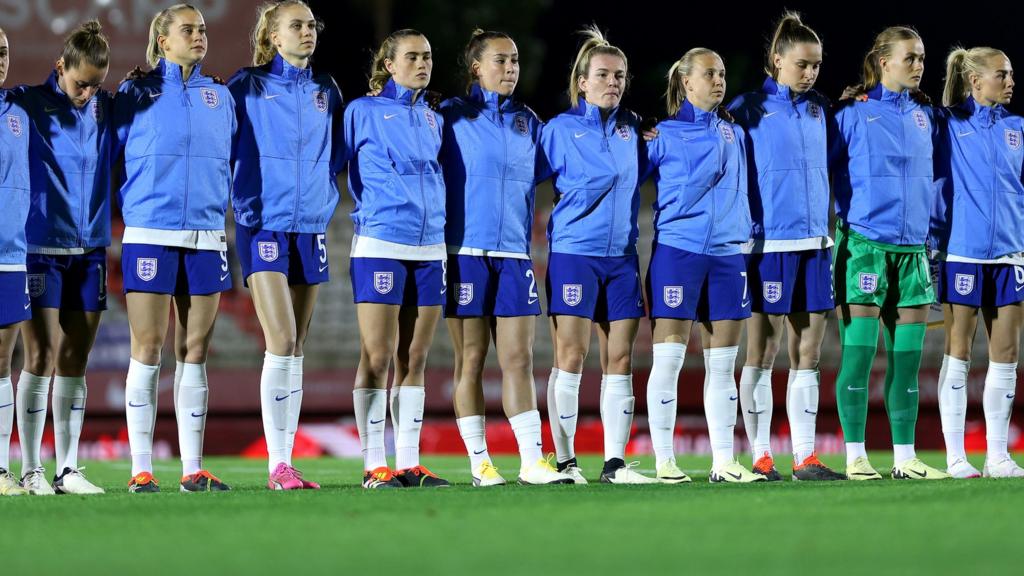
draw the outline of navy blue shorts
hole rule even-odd
[[[793,252],[778,252],[746,255],[746,261],[752,312],[782,315],[799,312],[818,312],[835,308],[831,250],[827,248]]]
[[[749,318],[751,301],[747,286],[745,262],[743,255],[712,256],[693,253],[665,245],[654,244],[646,281],[647,292],[651,306],[650,317],[702,321],[737,320]]]
[[[938,295],[940,302],[975,307],[1000,307],[1014,304],[1024,301],[1024,266],[1005,264],[983,264],[952,262],[939,262]]]
[[[423,261],[357,257],[351,258],[350,275],[355,303],[373,303],[406,306],[439,306],[444,304],[446,287],[445,272],[445,261]]]
[[[78,311],[96,312],[107,310],[107,275],[106,248],[96,248],[85,254],[75,255],[56,255],[28,254],[26,263],[29,291],[33,308],[51,308]]]
[[[31,304],[26,273],[21,271],[5,271],[0,273],[0,326],[5,327],[31,318]]]
[[[250,228],[237,223],[236,228],[236,246],[242,270],[243,284],[248,287],[247,278],[254,272],[278,272],[285,275],[289,285],[313,285],[329,281],[329,267],[325,234],[282,232]]]
[[[541,311],[534,272],[531,260],[511,258],[461,255],[449,255],[447,267],[447,283],[449,287],[446,308],[446,317],[481,317],[486,316],[509,317],[539,315]]]
[[[626,319],[641,318],[645,312],[639,272],[639,261],[636,255],[612,257],[600,257],[555,253],[551,253],[549,257],[546,290],[549,306],[548,314],[584,317],[596,322],[609,322]]]
[[[207,295],[229,290],[232,284],[226,251],[188,249],[179,247],[142,244],[123,244],[121,261],[125,292],[141,292],[176,295]]]

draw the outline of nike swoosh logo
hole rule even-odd
[[[735,401],[739,398],[736,396],[730,396],[730,401]]]
[[[778,111],[773,111],[771,112],[767,112],[762,116],[765,118],[775,115],[777,112]]]
[[[573,414],[568,416],[562,415],[560,415],[560,419],[570,419],[576,416],[578,414],[576,413]]]
[[[748,410],[747,411],[749,414],[758,415],[762,414],[766,411],[764,410],[758,411]]]
[[[851,391],[859,391],[866,390],[866,387],[860,387],[856,388],[849,386],[848,385],[848,390]]]
[[[31,302],[24,305],[24,309],[28,310],[31,306]]]
[[[384,117],[385,120],[389,120],[397,116],[398,116],[397,112],[396,114],[385,114]]]
[[[225,274],[220,276],[220,281],[222,282],[231,274],[229,273]]]
[[[875,476],[875,474],[873,473],[860,473],[854,472],[856,473],[852,473],[852,475],[857,476]]]
[[[290,395],[294,395],[294,394],[302,392],[302,389],[298,389],[290,391]]]
[[[326,265],[319,267],[319,272],[321,273],[329,267],[329,265]]]
[[[927,471],[923,471],[919,472],[914,471],[914,473],[919,475],[922,479],[923,478],[927,477]]]
[[[574,133],[574,138],[578,139],[581,138],[586,135],[586,132],[581,132],[583,133]]]
[[[661,400],[661,404],[664,405],[671,404],[669,403],[675,402],[675,399],[672,399],[668,400]]]
[[[539,298],[530,298],[532,299],[528,299],[528,304],[531,305],[539,300]]]
[[[965,388],[966,386],[966,384],[964,384],[960,386],[952,386],[951,389],[955,390],[959,390]]]
[[[475,455],[479,455],[487,451],[486,450],[485,448],[484,450],[474,451],[473,454]]]
[[[149,94],[150,98],[155,100],[158,97],[162,95],[162,92],[154,92]]]
[[[867,116],[867,122],[873,122],[881,118],[881,116],[869,116],[871,115]]]
[[[1008,399],[1013,399],[1015,397],[1015,393],[1013,394],[1007,394],[1006,397]]]
[[[744,308],[749,306],[751,302],[748,300],[741,303],[741,307],[745,307]]]
[[[414,423],[421,423],[424,421],[421,419],[415,418],[413,419]]]
[[[275,395],[275,401],[279,401],[279,402],[289,398],[290,396],[290,394],[286,394],[288,395],[280,396]]]
[[[1021,285],[1016,287],[1016,292],[1021,292],[1019,291],[1024,290],[1024,285]]]
[[[974,133],[973,129],[972,131],[966,132],[958,132],[957,136],[960,138],[962,138],[970,135]]]
[[[58,108],[45,107],[44,109],[45,113],[49,114],[50,113],[56,112],[60,109]]]
[[[741,479],[741,475],[737,475],[732,473],[727,472],[726,474],[731,477],[737,480]]]
[[[633,413],[633,411],[628,411],[624,410],[623,413],[626,415],[632,415]]]
[[[542,443],[541,442],[537,442],[536,444],[538,447],[542,446]]]
[[[0,409],[12,406],[15,404],[12,401],[11,403],[0,405]]]
[[[916,389],[909,389],[909,388],[905,391],[909,394],[918,393],[918,390]]]
[[[43,407],[45,408],[35,409],[29,409],[28,408],[27,413],[32,414],[38,413],[43,411],[47,408]]]
[[[371,424],[376,424],[380,423],[384,421],[384,419],[377,420],[375,421],[371,419],[369,422]]]
[[[815,415],[818,413],[816,412],[814,412],[807,409],[805,409],[804,412],[808,414]]]
[[[192,411],[191,416],[194,417],[198,418],[206,415],[207,413],[208,412],[203,412],[199,414],[196,414],[194,411],[193,413]]]
[[[273,94],[271,95],[264,95],[264,99],[268,100],[276,98],[280,96],[280,94]]]
[[[148,403],[138,404],[132,403],[134,402],[129,401],[129,406],[132,407],[144,407],[148,405]]]
[[[78,406],[72,405],[70,408],[70,410],[75,411],[83,411],[85,410],[85,406]]]

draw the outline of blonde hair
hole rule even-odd
[[[990,69],[988,60],[993,57],[1005,57],[1005,53],[1000,50],[989,47],[976,47],[968,49],[958,46],[951,51],[946,60],[946,75],[942,99],[943,106],[955,106],[964,102],[971,93],[971,87],[970,76],[982,74]]]
[[[765,72],[774,79],[777,79],[777,70],[774,64],[774,55],[782,56],[798,43],[807,43],[821,45],[821,41],[816,32],[803,23],[798,12],[786,11],[778,22],[767,50]]]
[[[384,40],[376,52],[371,64],[369,83],[370,90],[376,92],[380,91],[391,77],[391,73],[386,69],[385,60],[394,60],[399,42],[405,38],[418,36],[425,37],[422,33],[414,29],[409,28],[399,30],[392,33]]]
[[[499,31],[485,31],[479,28],[477,28],[472,31],[471,37],[464,50],[461,64],[463,68],[466,79],[465,85],[467,94],[477,79],[472,70],[472,65],[474,61],[479,61],[491,40],[500,39],[506,39],[512,42],[512,38],[507,34]]]
[[[155,15],[151,22],[149,32],[149,39],[146,54],[146,61],[151,67],[155,67],[164,56],[163,51],[159,44],[158,37],[169,35],[171,24],[174,22],[175,16],[178,12],[186,10],[192,10],[201,15],[201,13],[195,6],[184,3],[179,3],[166,8]]]
[[[65,69],[77,68],[84,61],[97,68],[106,68],[109,63],[110,50],[107,38],[102,34],[100,23],[94,19],[83,23],[74,30],[66,37],[61,57],[63,61]]]
[[[866,92],[876,87],[881,81],[882,74],[880,62],[881,58],[891,56],[893,45],[900,41],[911,40],[921,40],[920,35],[913,28],[902,26],[896,26],[887,28],[877,35],[872,48],[865,56],[863,63],[861,88]]]
[[[628,63],[625,55],[621,49],[610,44],[598,27],[595,24],[582,29],[578,33],[585,38],[577,54],[569,79],[568,93],[571,107],[577,108],[580,95],[578,83],[579,77],[585,77],[589,74],[591,60],[594,55],[607,55],[616,56],[622,59],[628,71]]]
[[[667,112],[669,116],[673,116],[680,110],[682,103],[686,96],[686,92],[683,78],[689,75],[693,69],[694,61],[698,56],[709,55],[720,57],[715,51],[706,48],[698,47],[689,50],[678,60],[672,65],[667,74],[668,85],[665,94]]]
[[[261,66],[271,61],[277,54],[277,49],[271,39],[271,34],[278,28],[280,16],[279,9],[295,6],[301,6],[312,11],[308,4],[302,0],[281,0],[263,4],[259,9],[259,16],[251,36],[251,44],[253,52],[252,62],[254,66]],[[323,28],[322,23],[317,19],[317,33],[321,32]]]

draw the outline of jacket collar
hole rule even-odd
[[[416,91],[397,84],[392,78],[388,80],[378,96],[384,98],[390,99],[406,105],[414,105],[413,99],[416,95]]]
[[[673,119],[685,122],[702,123],[707,125],[711,124],[714,119],[718,117],[717,109],[709,112],[693,106],[691,102],[684,99],[679,111],[673,116]]]
[[[166,80],[176,82],[180,84],[186,82],[182,74],[182,67],[161,57],[154,71]],[[197,63],[193,68],[190,76],[186,81],[192,81],[201,76],[201,63]]]
[[[979,104],[971,95],[966,100],[957,107],[962,110],[984,126],[988,127],[992,125],[1001,118],[1005,117],[1008,113],[1002,105],[988,106]]]
[[[285,60],[280,54],[276,54],[274,58],[269,63],[268,72],[272,75],[280,77],[287,80],[306,81],[312,78],[312,69],[310,65],[305,68],[299,68],[292,65]]]
[[[883,101],[892,101],[902,103],[906,103],[910,101],[909,90],[903,90],[899,92],[894,92],[889,90],[880,83],[867,92],[868,99]]]
[[[602,126],[601,111],[599,107],[588,102],[581,96],[576,107],[570,108],[569,113],[583,117],[586,121],[595,123]],[[611,111],[606,122],[615,123],[620,107],[614,107]]]
[[[792,97],[792,91],[790,87],[779,83],[769,75],[765,80],[762,86],[762,92],[770,96],[771,98],[786,101],[790,101],[801,102],[808,99],[813,91],[813,89],[801,94],[797,94],[795,98]]]
[[[502,101],[498,93],[484,89],[477,83],[472,83],[468,97],[469,100],[485,108],[495,110],[507,110],[513,106],[513,99],[510,95]]]

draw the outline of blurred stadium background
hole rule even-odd
[[[712,6],[687,8],[685,22],[670,14],[645,12],[641,2],[631,12],[612,2],[581,3],[528,0],[505,4],[461,1],[356,0],[348,2],[311,1],[314,10],[327,24],[314,65],[331,71],[349,100],[363,94],[371,49],[392,29],[410,26],[423,30],[432,42],[436,60],[432,87],[450,95],[461,89],[456,59],[473,26],[504,29],[518,39],[523,65],[519,94],[546,119],[564,108],[563,85],[577,43],[569,32],[593,20],[609,30],[612,42],[621,45],[631,60],[633,85],[625,103],[644,114],[662,114],[663,73],[680,52],[697,44],[719,49],[728,65],[731,95],[757,87],[761,82],[760,61],[765,35],[782,6],[767,6],[726,19]],[[351,412],[351,390],[359,343],[348,275],[351,203],[341,174],[342,200],[328,233],[332,280],[322,288],[305,350],[305,388],[302,425],[296,450],[306,455],[358,455],[359,445]],[[149,0],[0,0],[0,23],[11,43],[11,70],[6,86],[41,82],[52,68],[63,35],[85,18],[99,18],[113,46],[113,61],[106,88],[112,90],[128,70],[142,63],[150,17],[168,3]],[[211,387],[207,453],[263,455],[258,388],[263,351],[262,334],[234,255],[233,226],[228,222],[230,253],[236,288],[224,294],[208,367]],[[1012,60],[1018,52],[1012,14],[996,22],[974,13],[959,21],[960,30],[909,7],[886,5],[886,13],[872,12],[870,2],[841,23],[808,5],[805,19],[823,35],[827,63],[818,87],[831,96],[855,80],[861,56],[876,31],[889,24],[916,23],[932,51],[925,89],[937,95],[941,83],[940,59],[953,42],[992,44],[1008,51]],[[109,252],[111,298],[89,366],[89,417],[83,435],[83,458],[122,458],[129,454],[123,416],[123,380],[129,356],[129,337],[119,267],[121,223],[115,220],[114,243]],[[204,70],[225,78],[249,60],[248,36],[258,1],[196,0],[209,25],[210,49]],[[424,452],[462,454],[463,448],[451,413],[452,355],[448,332],[442,323],[430,355],[427,390],[428,425],[421,436]],[[682,376],[677,452],[704,453],[708,447],[700,396],[703,374],[698,337],[692,338]],[[942,448],[935,385],[943,348],[942,330],[928,331],[921,378],[920,449]],[[841,451],[842,443],[834,407],[834,380],[839,359],[839,341],[833,318],[823,350],[819,449],[824,452]],[[600,374],[595,347],[585,372],[580,405],[591,417],[581,423],[577,441],[579,451],[600,451],[602,443],[597,404]],[[974,352],[967,435],[969,449],[984,450],[981,394],[987,357],[985,337],[980,333]],[[500,408],[500,373],[492,356],[484,384],[490,414],[489,441],[492,452],[514,451],[514,440]],[[172,456],[177,449],[171,399],[173,350],[165,348],[155,455]],[[885,355],[879,354],[874,377],[868,443],[873,449],[888,446],[889,436],[881,395]],[[534,238],[535,270],[544,278],[547,246],[544,236],[553,191],[547,183],[539,188]],[[784,351],[776,362],[775,450],[785,453],[789,444],[784,405],[787,359]],[[538,319],[535,368],[538,401],[544,411],[545,388],[552,358],[546,316]],[[643,323],[635,351],[635,392],[642,407],[651,352],[649,324]],[[640,249],[644,269],[650,246],[652,185],[644,186]],[[630,451],[643,454],[650,447],[641,407]],[[1010,444],[1024,450],[1024,435],[1019,434],[1022,411],[1019,402]],[[44,458],[52,453],[52,431],[46,431]]]

